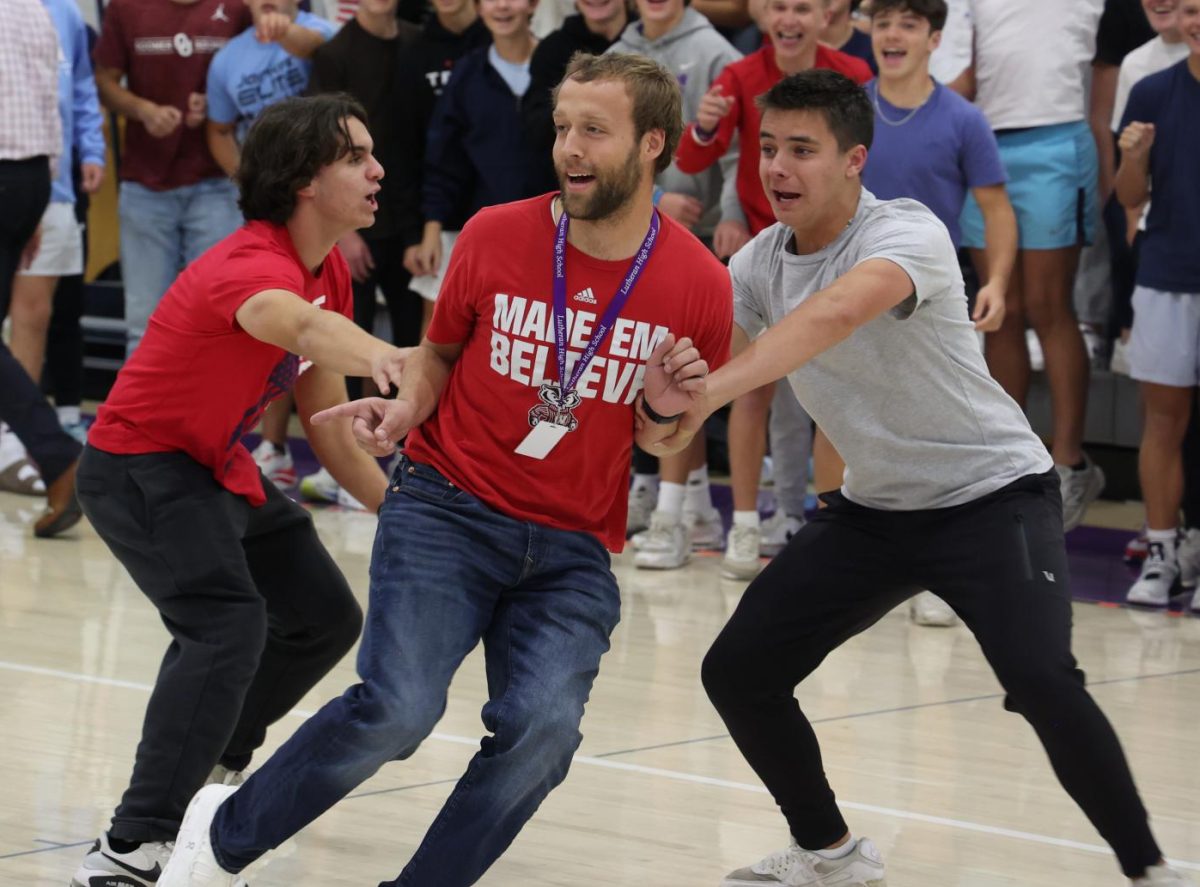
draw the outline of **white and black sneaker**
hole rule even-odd
[[[72,878],[71,887],[154,887],[166,865],[174,846],[173,842],[146,842],[126,854],[112,850],[107,833],[103,833],[92,846]]]
[[[854,849],[840,859],[830,860],[801,848],[794,843],[787,849],[770,855],[750,866],[730,873],[720,882],[722,887],[819,887],[886,887],[885,867],[879,851],[868,838],[857,839]]]
[[[1146,606],[1164,607],[1168,605],[1172,592],[1180,575],[1180,566],[1173,546],[1169,552],[1168,546],[1159,541],[1150,541],[1147,556],[1143,563],[1140,576],[1127,593],[1126,602]]]

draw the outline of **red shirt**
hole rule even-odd
[[[542,461],[513,452],[531,431],[530,410],[538,406],[541,382],[558,378],[552,311],[552,257],[555,234],[551,194],[482,210],[465,225],[455,246],[427,336],[436,344],[464,343],[435,413],[407,437],[406,452],[411,459],[430,465],[495,510],[517,519],[596,535],[614,553],[624,546],[635,398],[642,386],[645,360],[666,331],[693,338],[702,355],[714,368],[727,359],[732,319],[732,295],[728,272],[688,230],[662,215],[659,238],[619,318],[577,385],[582,403],[571,410],[579,422]],[[566,266],[570,369],[628,272],[632,259],[602,262],[567,245]]]
[[[189,94],[206,92],[206,73],[215,53],[250,24],[250,15],[242,0],[201,0],[187,5],[166,0],[112,0],[105,9],[100,37],[93,53],[96,66],[119,70],[127,75],[127,88],[135,95],[160,105],[173,106],[186,116]],[[121,177],[157,191],[191,185],[204,179],[225,176],[207,149],[204,125],[191,129],[183,123],[165,138],[152,137],[140,122],[127,118]]]
[[[776,221],[759,176],[759,139],[761,116],[754,100],[780,81],[784,76],[776,64],[773,46],[769,42],[752,54],[726,66],[713,85],[721,85],[724,95],[737,97],[732,112],[722,119],[712,143],[701,144],[695,139],[693,123],[684,133],[676,153],[676,164],[681,171],[692,175],[702,172],[722,157],[730,147],[736,129],[739,137],[739,155],[736,181],[738,194],[751,234],[756,234]],[[867,62],[819,44],[813,68],[834,70],[845,75],[861,85],[873,78]]]
[[[266,502],[259,470],[241,438],[255,427],[268,403],[289,391],[304,366],[301,359],[246,333],[237,323],[235,313],[250,296],[275,288],[294,293],[312,303],[351,317],[353,304],[349,268],[336,247],[315,277],[302,263],[285,227],[254,220],[227,237],[190,264],[168,290],[151,317],[143,341],[122,369],[89,434],[89,444],[109,453],[124,454],[182,451],[209,468],[220,485],[258,506]]]

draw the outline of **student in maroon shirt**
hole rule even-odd
[[[126,134],[120,173],[119,210],[122,277],[124,286],[128,354],[138,346],[152,311],[183,266],[233,231],[242,221],[236,205],[236,190],[210,154],[205,138],[207,70],[216,52],[250,23],[243,0],[197,0],[188,4],[169,0],[111,0],[105,11],[94,57],[99,97],[107,109],[126,117]]]

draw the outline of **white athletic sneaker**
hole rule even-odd
[[[1194,887],[1194,882],[1189,878],[1165,865],[1159,865],[1148,868],[1143,878],[1134,879],[1131,883],[1137,887]]]
[[[761,535],[759,554],[766,557],[773,557],[784,549],[794,535],[804,526],[805,522],[803,518],[787,514],[778,509],[772,516],[764,520],[760,525]]]
[[[233,786],[210,785],[201,789],[192,799],[185,813],[176,841],[175,848],[158,881],[157,887],[235,887],[240,880],[238,876],[221,868],[212,851],[210,836],[212,822],[219,805],[237,789]]]
[[[657,502],[657,490],[649,486],[635,486],[630,489],[628,502],[626,536],[632,537],[646,530],[649,526],[650,516],[655,509]]]
[[[254,460],[268,480],[280,488],[289,488],[295,485],[297,478],[293,460],[289,450],[279,453],[271,442],[263,440],[252,453]]]
[[[128,853],[118,853],[111,849],[107,833],[103,833],[92,846],[72,878],[71,887],[154,887],[159,880],[174,846],[172,842],[149,842],[141,844],[137,849]]]
[[[735,524],[730,529],[726,544],[725,555],[722,562],[721,575],[727,578],[742,580],[753,579],[761,569],[760,552],[762,538],[761,527],[751,527],[739,526]]]
[[[690,560],[691,548],[682,519],[670,513],[656,510],[651,514],[649,529],[640,535],[640,543],[634,558],[635,567],[645,569],[674,569],[682,567]]]
[[[684,525],[687,529],[692,550],[718,550],[723,547],[724,539],[724,531],[720,512],[715,508],[711,506],[706,511],[698,512],[685,510],[683,514]]]
[[[1147,557],[1143,563],[1140,576],[1130,589],[1126,596],[1127,603],[1149,606],[1167,606],[1170,600],[1171,592],[1180,573],[1179,561],[1175,558],[1167,556],[1162,543],[1151,541]]]
[[[301,479],[299,485],[299,492],[305,500],[318,503],[337,504],[340,486],[327,469],[321,468],[320,470]]]
[[[1089,505],[1097,499],[1105,486],[1105,474],[1085,453],[1085,467],[1077,471],[1067,466],[1054,466],[1059,474],[1063,504],[1063,517],[1064,531],[1074,530],[1082,521]]]
[[[910,600],[910,617],[913,623],[921,626],[938,627],[951,627],[958,623],[958,618],[953,609],[938,596],[929,591],[922,591]]]
[[[842,859],[828,860],[800,848],[794,843],[786,850],[774,853],[751,866],[733,871],[722,880],[721,887],[765,887],[769,885],[782,885],[786,887],[880,887],[886,887],[885,869],[880,853],[868,838],[859,838],[856,843],[855,849]]]
[[[1181,573],[1180,577],[1181,585],[1185,588],[1195,588],[1200,582],[1200,529],[1188,528],[1178,544],[1176,551]]]

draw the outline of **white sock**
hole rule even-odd
[[[663,481],[659,486],[656,510],[678,516],[682,515],[686,489],[684,484]]]
[[[843,844],[837,848],[825,849],[815,851],[811,851],[823,859],[834,860],[843,858],[851,853],[855,848],[857,843],[852,836]]]
[[[647,490],[652,490],[657,494],[660,481],[658,474],[640,474],[634,473],[632,484],[632,489],[636,491]]]
[[[707,465],[702,466],[688,473],[686,487],[686,509],[699,514],[707,514],[712,508],[707,470]]]
[[[1146,535],[1149,544],[1153,544],[1157,543],[1162,545],[1164,557],[1168,560],[1176,560],[1176,544],[1178,533],[1177,527],[1165,530],[1161,530],[1147,529]]]
[[[759,528],[760,526],[760,518],[757,511],[741,511],[735,510],[733,513],[733,526]]]
[[[81,422],[81,408],[78,406],[57,406],[56,411],[60,424],[65,425],[75,424]]]

